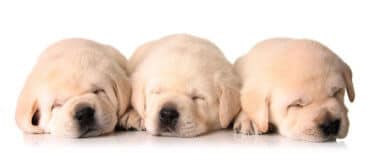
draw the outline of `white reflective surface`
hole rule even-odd
[[[170,146],[183,147],[215,147],[229,145],[235,147],[245,148],[262,147],[293,147],[302,148],[306,147],[331,148],[345,149],[346,145],[344,141],[333,141],[322,143],[316,143],[293,140],[277,135],[268,135],[248,136],[240,134],[236,134],[230,130],[223,130],[192,138],[178,138],[174,137],[152,136],[146,132],[128,131],[123,131],[99,137],[74,139],[68,138],[57,137],[46,134],[46,135],[23,134],[23,144],[37,147],[60,146],[68,146],[85,147],[92,146],[127,147],[133,146],[138,147],[152,146],[165,148]]]

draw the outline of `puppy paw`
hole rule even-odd
[[[128,130],[134,130],[143,131],[145,130],[144,123],[143,119],[141,118],[137,112],[133,109],[129,109],[121,118],[119,122],[119,126],[121,129]]]
[[[254,124],[250,119],[245,112],[241,112],[236,118],[233,125],[233,129],[235,133],[239,133],[249,135],[255,135],[262,134],[256,128]]]

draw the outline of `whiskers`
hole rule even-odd
[[[184,123],[178,128],[179,134],[179,136],[186,137],[192,137],[200,134],[201,132],[201,130],[199,128],[197,124],[192,121],[184,121]]]
[[[335,140],[336,138],[336,137],[331,135],[329,136],[325,136],[319,129],[315,128],[309,128],[302,132],[304,133],[298,136],[302,137],[305,136],[305,138],[313,141],[328,141]]]

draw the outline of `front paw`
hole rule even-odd
[[[255,125],[245,112],[240,112],[236,118],[234,122],[233,127],[235,133],[239,133],[249,135],[257,135],[262,133],[260,132],[256,129]]]
[[[123,115],[119,121],[119,127],[126,130],[132,130],[145,131],[144,121],[140,116],[134,109],[130,109]]]

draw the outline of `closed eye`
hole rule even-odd
[[[301,108],[305,106],[305,105],[302,100],[303,99],[298,99],[296,100],[287,106],[289,108]]]
[[[193,96],[190,98],[194,101],[199,100],[204,100],[204,97],[200,96],[195,96],[197,95]]]
[[[292,107],[301,108],[305,105],[298,103],[293,103],[289,105],[288,104],[288,108],[294,108]]]
[[[53,110],[55,108],[59,108],[63,106],[63,104],[58,102],[56,102],[52,105],[51,110]]]
[[[105,93],[104,89],[95,89],[93,92],[94,94]]]

